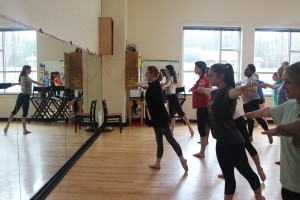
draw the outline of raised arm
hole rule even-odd
[[[251,112],[246,113],[245,112],[244,117],[251,119],[256,118],[267,117],[271,117],[271,111],[270,107],[266,107],[266,108],[259,110]]]

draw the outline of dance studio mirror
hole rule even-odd
[[[76,151],[92,136],[93,131],[84,131],[85,127],[75,133],[74,123],[74,119],[66,120],[30,120],[31,116],[35,113],[36,109],[31,102],[27,122],[27,128],[32,133],[25,135],[23,133],[23,129],[21,120],[23,112],[21,108],[10,125],[7,134],[2,134],[0,141],[0,177],[1,175],[0,185],[2,189],[0,192],[0,199],[29,199],[55,174]],[[7,64],[8,60],[3,48],[15,48],[13,56],[15,59],[14,65],[21,67],[26,64],[33,66],[30,76],[34,81],[41,81],[47,70],[50,79],[51,72],[59,72],[61,76],[62,82],[64,82],[66,61],[65,58],[66,54],[81,50],[77,55],[81,57],[83,72],[82,84],[83,94],[83,103],[82,107],[84,112],[89,112],[89,105],[92,100],[97,99],[97,113],[99,112],[101,103],[101,81],[98,75],[101,74],[100,56],[94,55],[71,44],[38,32],[33,32],[30,37],[35,35],[35,44],[36,49],[30,55],[24,49],[19,47],[25,44],[23,40],[24,34],[19,30],[29,29],[10,22],[6,19],[0,19],[0,29],[8,34],[2,34],[0,42],[1,47],[0,52],[3,56],[0,57],[0,62]],[[2,133],[6,125],[6,120],[9,116],[15,105],[16,99],[20,90],[20,86],[14,86],[4,90],[0,89],[1,117],[2,121],[0,126]],[[0,83],[9,82],[9,80],[16,80],[20,72],[14,73],[10,71],[1,64],[0,76]],[[13,34],[15,38],[14,42],[10,41]],[[24,59],[18,62],[18,58]],[[75,96],[81,93],[75,92]],[[97,87],[97,91],[91,91],[96,89]]]

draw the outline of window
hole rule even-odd
[[[26,30],[0,29],[0,62],[0,83],[11,83],[18,82],[19,75],[24,65],[29,65],[33,68],[30,76],[35,81],[37,76],[36,43],[36,31]],[[15,93],[20,92],[20,87],[16,85],[15,87],[11,87],[5,90],[1,89],[0,93]]]
[[[235,72],[235,78],[239,77],[240,55],[240,40],[241,30],[240,28],[220,27],[197,27],[194,26],[190,27],[183,27],[184,32],[183,67],[183,84],[187,90],[192,87],[199,78],[194,72],[195,62],[200,60],[205,61],[208,67],[216,63],[229,63],[232,65]]]
[[[300,60],[300,29],[281,29],[259,28],[255,30],[255,54],[254,63],[256,67],[259,78],[261,80],[268,83],[273,84],[272,76],[274,72],[277,72],[278,66],[279,68],[282,62],[287,61],[292,64]],[[264,94],[271,94],[272,89],[267,89]]]

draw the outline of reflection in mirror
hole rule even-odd
[[[62,101],[66,96],[67,92],[62,91],[44,95],[42,92],[35,92],[30,96],[39,97],[36,99],[31,99],[27,123],[27,128],[31,133],[23,136],[22,117],[22,107],[15,116],[14,120],[10,125],[7,135],[2,135],[0,141],[0,177],[1,175],[0,185],[2,189],[0,192],[0,199],[28,199],[34,195],[64,164],[90,137],[93,133],[88,126],[84,126],[75,133],[74,128],[74,116],[77,111],[89,112],[89,107],[92,100],[97,100],[96,117],[101,116],[100,108],[102,98],[101,93],[101,67],[100,56],[92,55],[85,51],[75,53],[75,60],[81,60],[82,66],[81,81],[78,87],[78,80],[70,79],[70,75],[67,67],[70,67],[70,61],[65,59],[67,54],[73,54],[79,47],[56,39],[34,31],[30,31],[34,36],[34,49],[22,47],[26,42],[19,37],[24,33],[18,35],[18,40],[14,40],[14,45],[9,45],[10,47],[15,46],[14,50],[9,53],[4,50],[5,43],[3,43],[8,37],[3,35],[3,30],[9,28],[12,32],[17,29],[22,30],[27,29],[3,20],[1,23],[0,62],[0,82],[17,82],[20,70],[25,64],[32,65],[32,72],[29,77],[33,80],[43,82],[48,72],[48,76],[51,80],[51,72],[59,72],[62,84],[67,88],[74,89],[74,96],[66,101]],[[3,132],[7,119],[14,107],[17,97],[20,92],[20,86],[14,86],[6,90],[0,89],[1,119],[0,128]],[[82,101],[75,106],[74,101]],[[8,56],[15,59],[9,62]],[[32,40],[28,35],[25,38]],[[78,96],[83,92],[83,97]],[[57,106],[63,104],[62,107]],[[56,115],[59,111],[60,115]]]

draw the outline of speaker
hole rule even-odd
[[[99,20],[99,54],[102,55],[113,55],[113,21],[111,17],[100,17]]]

